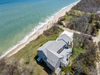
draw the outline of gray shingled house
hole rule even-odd
[[[51,70],[55,72],[56,74],[60,74],[58,73],[62,70],[61,69],[63,66],[67,66],[69,62],[68,58],[69,58],[72,53],[72,45],[73,37],[73,33],[72,33],[65,31],[56,39],[58,40],[53,41],[49,41],[39,48],[37,51],[38,58],[37,61],[43,60]]]

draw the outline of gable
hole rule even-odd
[[[72,39],[73,39],[73,33],[66,31],[64,31],[61,35],[65,34],[66,35]]]
[[[62,40],[67,43],[70,42],[71,42],[72,39],[68,36],[65,34],[60,35],[57,39],[57,41]]]
[[[56,66],[60,58],[62,58],[62,56],[58,54],[57,53],[50,50],[47,50],[47,59],[48,63],[50,63],[53,67],[57,67]]]

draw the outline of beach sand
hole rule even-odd
[[[4,54],[2,57],[7,58],[5,57],[9,57],[16,53],[23,48],[29,43],[33,40],[35,40],[38,36],[42,34],[43,32],[44,31],[50,28],[54,25],[55,22],[56,24],[59,19],[59,17],[64,16],[66,13],[67,12],[74,6],[80,1],[77,2],[72,4],[62,9],[54,16],[52,20],[51,20],[41,28],[34,34],[24,43],[20,45],[14,49]]]

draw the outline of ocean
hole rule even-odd
[[[51,16],[53,16],[55,14],[64,7],[69,5],[73,3],[79,1],[77,0],[0,0],[0,55],[4,54],[6,52],[11,49],[16,47],[24,42],[33,34],[49,20],[50,20]]]

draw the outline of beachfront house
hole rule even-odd
[[[65,31],[61,34],[60,35],[55,41],[49,41],[39,48],[37,51],[38,58],[37,61],[40,61],[41,60],[45,62],[49,68],[53,71],[58,75],[61,70],[61,68],[68,65],[69,61],[68,59],[72,53],[72,45],[73,37],[73,33],[72,33]]]

